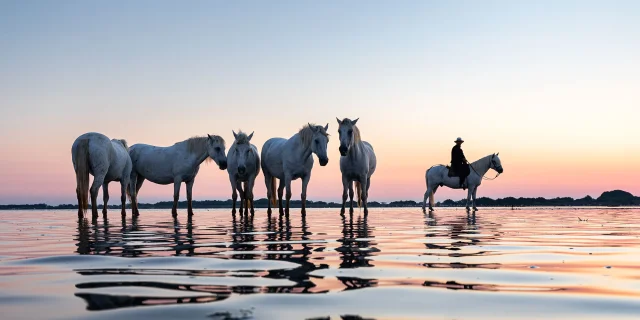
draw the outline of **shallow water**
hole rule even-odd
[[[488,209],[469,215],[464,210],[441,209],[432,214],[424,214],[417,208],[373,209],[367,217],[358,212],[342,217],[334,209],[312,209],[304,216],[292,212],[289,217],[274,214],[269,218],[263,209],[252,217],[233,215],[227,210],[200,210],[189,220],[184,211],[174,220],[168,211],[142,211],[140,217],[122,219],[116,210],[106,218],[77,220],[75,211],[0,211],[0,307],[3,319],[112,319],[147,318],[258,319],[501,319],[525,318],[640,319],[640,209],[589,208],[512,210]]]

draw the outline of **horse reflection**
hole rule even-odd
[[[86,218],[79,218],[77,222],[77,233],[74,239],[77,247],[76,252],[83,255],[89,254],[100,255],[114,255],[114,248],[122,248],[121,256],[130,256],[135,257],[140,255],[140,251],[136,248],[132,248],[122,244],[124,242],[125,235],[131,232],[139,231],[137,215],[131,218],[131,225],[127,225],[127,221],[125,216],[121,216],[121,229],[114,233],[111,229],[112,225],[110,224],[107,216],[103,215],[101,222],[97,217],[93,217],[90,223]]]
[[[193,256],[195,253],[195,242],[193,232],[193,215],[188,215],[188,219],[186,225],[183,227],[186,227],[186,234],[180,232],[182,226],[179,221],[177,216],[173,216],[173,223],[174,233],[172,236],[174,242],[175,256],[183,255],[183,251],[187,251],[186,256]]]
[[[231,256],[232,259],[251,260],[258,258],[254,252],[258,245],[252,244],[255,243],[254,214],[240,214],[240,220],[237,219],[235,212],[232,215],[232,232],[231,230],[232,244],[230,247],[234,252],[237,251],[238,253]],[[244,251],[249,253],[241,253]]]
[[[435,241],[427,241],[425,245],[427,249],[439,250],[432,253],[427,250],[426,255],[443,256],[458,258],[462,258],[470,256],[480,256],[485,254],[484,250],[479,252],[472,250],[469,252],[461,251],[467,247],[474,247],[480,245],[484,241],[488,239],[493,240],[492,238],[474,237],[477,232],[481,228],[477,225],[476,212],[466,212],[466,215],[457,217],[451,222],[441,225],[451,227],[447,229],[438,229],[434,232],[429,231],[431,227],[435,226],[437,219],[433,213],[425,214],[425,226],[428,231],[425,235],[426,238],[441,238],[445,237],[453,240],[448,243],[432,243]],[[455,269],[470,268],[498,268],[500,265],[492,264],[471,264],[459,262],[454,262],[450,263],[425,263],[424,266],[431,268],[451,268]],[[433,286],[442,284],[436,283]],[[425,286],[430,286],[430,284],[425,284]],[[442,253],[443,251],[450,253]]]
[[[342,225],[342,238],[337,240],[343,244],[335,250],[340,254],[341,261],[340,268],[348,268],[373,267],[371,260],[366,258],[374,255],[374,252],[379,251],[374,247],[370,247],[376,243],[368,239],[372,237],[368,221],[368,215],[359,216],[354,227],[353,214],[349,214],[349,220],[347,221],[345,215],[341,213]],[[351,277],[336,277],[345,285],[347,290],[376,286],[378,282],[377,279],[363,279]]]
[[[271,260],[278,260],[292,262],[300,265],[296,268],[287,270],[271,270],[266,277],[273,278],[285,278],[296,283],[294,286],[280,287],[272,287],[266,288],[266,293],[319,293],[328,291],[310,291],[316,286],[311,280],[309,274],[315,270],[329,268],[326,264],[315,265],[310,258],[314,249],[311,244],[307,242],[312,234],[309,229],[306,219],[306,214],[301,214],[300,232],[294,232],[289,215],[285,213],[281,213],[277,219],[269,217],[267,223],[267,231],[270,232],[266,241],[268,242],[267,249],[270,253],[266,255],[266,259]],[[296,249],[291,241],[302,241],[300,249]],[[323,246],[317,249],[321,251],[326,248]]]
[[[113,309],[129,307],[155,305],[155,306],[176,304],[189,303],[207,303],[226,299],[229,295],[213,295],[208,294],[203,296],[191,297],[168,298],[162,297],[137,297],[117,295],[100,294],[90,293],[75,293],[75,296],[83,299],[87,304],[87,310],[92,311],[108,310]]]

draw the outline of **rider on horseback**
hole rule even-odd
[[[470,169],[467,161],[461,148],[461,144],[465,141],[459,137],[454,141],[457,144],[452,148],[451,155],[451,167],[457,174],[460,178],[460,187],[465,189],[464,183],[467,177],[470,173]]]

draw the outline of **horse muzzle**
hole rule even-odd
[[[219,164],[219,166],[220,170],[224,170],[227,169],[227,162],[225,159],[224,161],[220,161]]]
[[[238,173],[241,174],[245,174],[246,172],[246,167],[242,166],[241,166],[237,168]]]
[[[348,148],[345,146],[341,145],[339,148],[339,153],[340,151],[341,156],[346,156],[347,152],[348,152]]]
[[[329,160],[328,158],[322,158],[320,159],[319,160],[321,166],[326,166]]]

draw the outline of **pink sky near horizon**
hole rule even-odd
[[[592,161],[573,162],[565,155],[559,153],[556,161],[550,152],[546,158],[534,159],[528,158],[525,152],[516,148],[511,149],[503,143],[501,148],[492,148],[485,142],[483,147],[473,145],[475,139],[464,138],[468,141],[463,146],[468,157],[475,160],[499,150],[505,172],[493,181],[484,181],[478,196],[501,197],[509,196],[542,197],[572,196],[576,198],[588,195],[596,197],[605,190],[621,189],[639,195],[640,189],[635,182],[640,176],[639,171],[628,172],[623,155],[591,155]],[[70,145],[75,137],[69,135],[64,141],[66,145],[60,140],[42,148],[39,152],[14,145],[16,157],[9,159],[3,157],[0,175],[4,183],[0,184],[0,203],[75,203],[75,178],[71,162]],[[378,155],[378,168],[372,179],[370,199],[376,201],[411,200],[421,200],[424,193],[424,172],[430,165],[447,162],[452,141],[443,137],[429,149],[427,144],[420,148],[423,152],[412,150],[411,146],[385,144],[367,138],[367,133],[374,129],[363,120],[361,127],[363,139],[371,141]],[[341,196],[341,184],[336,126],[330,122],[329,163],[325,168],[315,164],[309,189],[309,200],[339,201]],[[223,200],[230,198],[231,190],[226,171],[221,171],[214,165],[203,165],[194,186],[194,200],[215,199]],[[170,201],[172,196],[172,185],[161,186],[146,182],[141,191],[140,202]],[[466,192],[441,188],[435,198],[440,201],[448,198],[457,199],[465,197]],[[255,193],[258,198],[266,197],[263,174],[256,181]],[[118,182],[110,185],[112,203],[118,203]],[[253,141],[260,149],[265,138],[257,129]],[[221,134],[228,140],[233,139],[229,130],[209,130],[213,134]],[[293,182],[294,199],[299,199],[300,180]],[[130,144],[140,142],[168,145],[172,143],[163,141],[137,141],[129,138]],[[493,177],[496,172],[490,171],[486,176]],[[181,191],[181,198],[185,197],[184,185]],[[598,163],[609,164],[596,169]],[[405,158],[403,153],[411,154],[411,158]],[[74,132],[73,126],[69,126],[68,132]]]
[[[483,181],[478,197],[582,197],[620,188],[640,196],[639,102],[640,98],[640,4],[633,2],[609,3],[558,2],[517,3],[506,1],[463,3],[408,1],[399,3],[341,4],[340,10],[328,5],[293,3],[253,3],[251,10],[239,3],[197,3],[177,8],[169,4],[151,6],[140,3],[99,4],[0,4],[0,48],[0,137],[0,204],[27,203],[75,203],[75,181],[70,150],[76,137],[90,130],[134,143],[168,146],[195,135],[219,134],[231,143],[231,130],[255,131],[253,143],[259,148],[270,137],[290,137],[305,123],[330,124],[329,163],[327,167],[314,166],[308,193],[309,200],[340,201],[342,190],[340,175],[336,117],[358,118],[363,139],[372,143],[379,161],[370,192],[371,201],[421,200],[425,191],[424,170],[435,164],[448,163],[454,138],[462,136],[466,141],[462,148],[471,161],[499,151],[505,171],[496,181]],[[231,194],[227,173],[205,164],[195,182],[194,199],[229,199]],[[172,187],[146,183],[141,191],[140,202],[171,201]],[[435,200],[466,198],[466,192],[440,188]],[[266,197],[262,173],[257,180],[255,193],[258,198]],[[111,204],[118,203],[116,182],[111,184]],[[293,199],[300,199],[300,181],[294,182]]]

